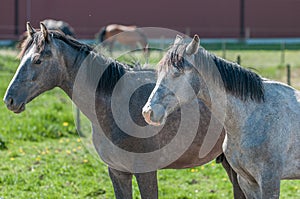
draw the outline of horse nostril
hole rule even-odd
[[[13,98],[9,98],[8,103],[8,105],[12,105],[13,103]]]
[[[10,97],[10,98],[7,99],[7,98],[4,99],[4,103],[8,106],[14,105],[13,104],[13,98]]]
[[[153,111],[150,110],[149,113],[150,111],[150,119],[153,118]]]
[[[143,115],[145,116],[149,114],[150,111],[151,113],[151,110],[147,109],[148,110],[143,109],[142,112]]]
[[[147,123],[152,122],[150,120],[150,116],[152,113],[151,109],[146,108],[148,109],[143,109],[142,114],[144,118]]]
[[[148,104],[146,107],[145,105],[142,109],[142,113],[143,115],[148,114],[149,111],[151,111],[151,108]]]

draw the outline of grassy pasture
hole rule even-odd
[[[26,111],[21,114],[16,115],[6,109],[3,103],[0,103],[0,155],[1,159],[0,170],[0,198],[8,199],[13,198],[108,198],[114,198],[113,190],[105,164],[95,158],[82,143],[77,134],[75,128],[71,102],[61,90],[55,89],[42,95],[27,105]],[[212,161],[210,164],[192,169],[159,171],[158,175],[159,181],[159,198],[174,199],[203,199],[232,198],[231,184],[221,166]],[[255,68],[262,76],[286,82],[285,67],[280,65],[281,51],[272,49],[234,49],[226,51],[226,58],[235,62],[237,55],[241,56],[243,66]],[[17,53],[14,49],[2,49],[0,51],[0,96],[2,97],[19,62],[15,57]],[[292,84],[300,89],[300,48],[285,50],[286,62],[292,65]],[[282,181],[281,190],[281,198],[288,199],[300,199],[300,181]],[[134,198],[140,198],[137,185],[134,179],[133,187],[134,191]],[[160,53],[153,53],[150,61],[154,63],[159,59]],[[212,46],[206,46],[219,56],[223,52]]]

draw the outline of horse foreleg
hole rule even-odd
[[[109,169],[109,175],[111,179],[114,189],[116,199],[132,199],[132,175],[133,174],[120,171],[110,168]]]
[[[141,196],[142,199],[157,199],[158,197],[158,193],[157,176],[157,172],[155,171],[152,172],[135,174],[139,188]]]
[[[279,169],[277,170],[269,169],[273,166],[271,164],[270,167],[264,169],[264,171],[262,174],[260,183],[260,187],[262,195],[262,198],[275,199],[279,199],[280,193],[280,174]]]
[[[221,159],[222,165],[223,167],[226,171],[233,186],[234,199],[246,199],[246,198],[243,192],[238,183],[237,176],[237,174],[232,168],[229,164],[224,154],[222,154],[217,158],[220,159]],[[221,156],[223,157],[220,157]]]
[[[268,165],[267,168],[261,168],[257,167],[253,171],[251,175],[249,174],[251,173],[244,172],[244,173],[243,177],[238,175],[238,182],[245,195],[247,199],[279,199],[280,189],[280,172],[276,173],[272,167],[272,165]],[[241,168],[241,169],[245,171],[245,170]],[[256,171],[258,172],[253,172]]]

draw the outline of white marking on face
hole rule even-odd
[[[34,53],[35,45],[34,43],[34,46],[27,52],[26,52],[22,58],[18,68],[17,67],[17,72],[16,70],[15,74],[10,82],[9,86],[7,87],[10,88],[11,86],[15,81],[17,77],[20,72],[21,68],[24,66],[25,62],[29,59],[31,59],[32,54]]]
[[[33,44],[33,45],[29,51],[26,51],[26,52],[22,58],[19,66],[23,66],[28,59],[31,59],[32,61],[32,57],[33,58],[37,55],[34,55],[38,53],[34,53],[36,46],[36,44]]]
[[[166,74],[166,71],[162,71],[161,73],[160,71],[160,74],[158,78],[155,86],[150,96],[149,97],[149,103],[151,101],[154,95],[157,91],[159,87],[160,86],[162,81]]]

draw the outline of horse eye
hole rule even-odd
[[[37,65],[41,64],[41,60],[39,59],[38,59],[34,61],[34,64],[38,64]]]
[[[177,71],[173,73],[173,78],[176,78],[180,76],[181,74],[181,72]]]

